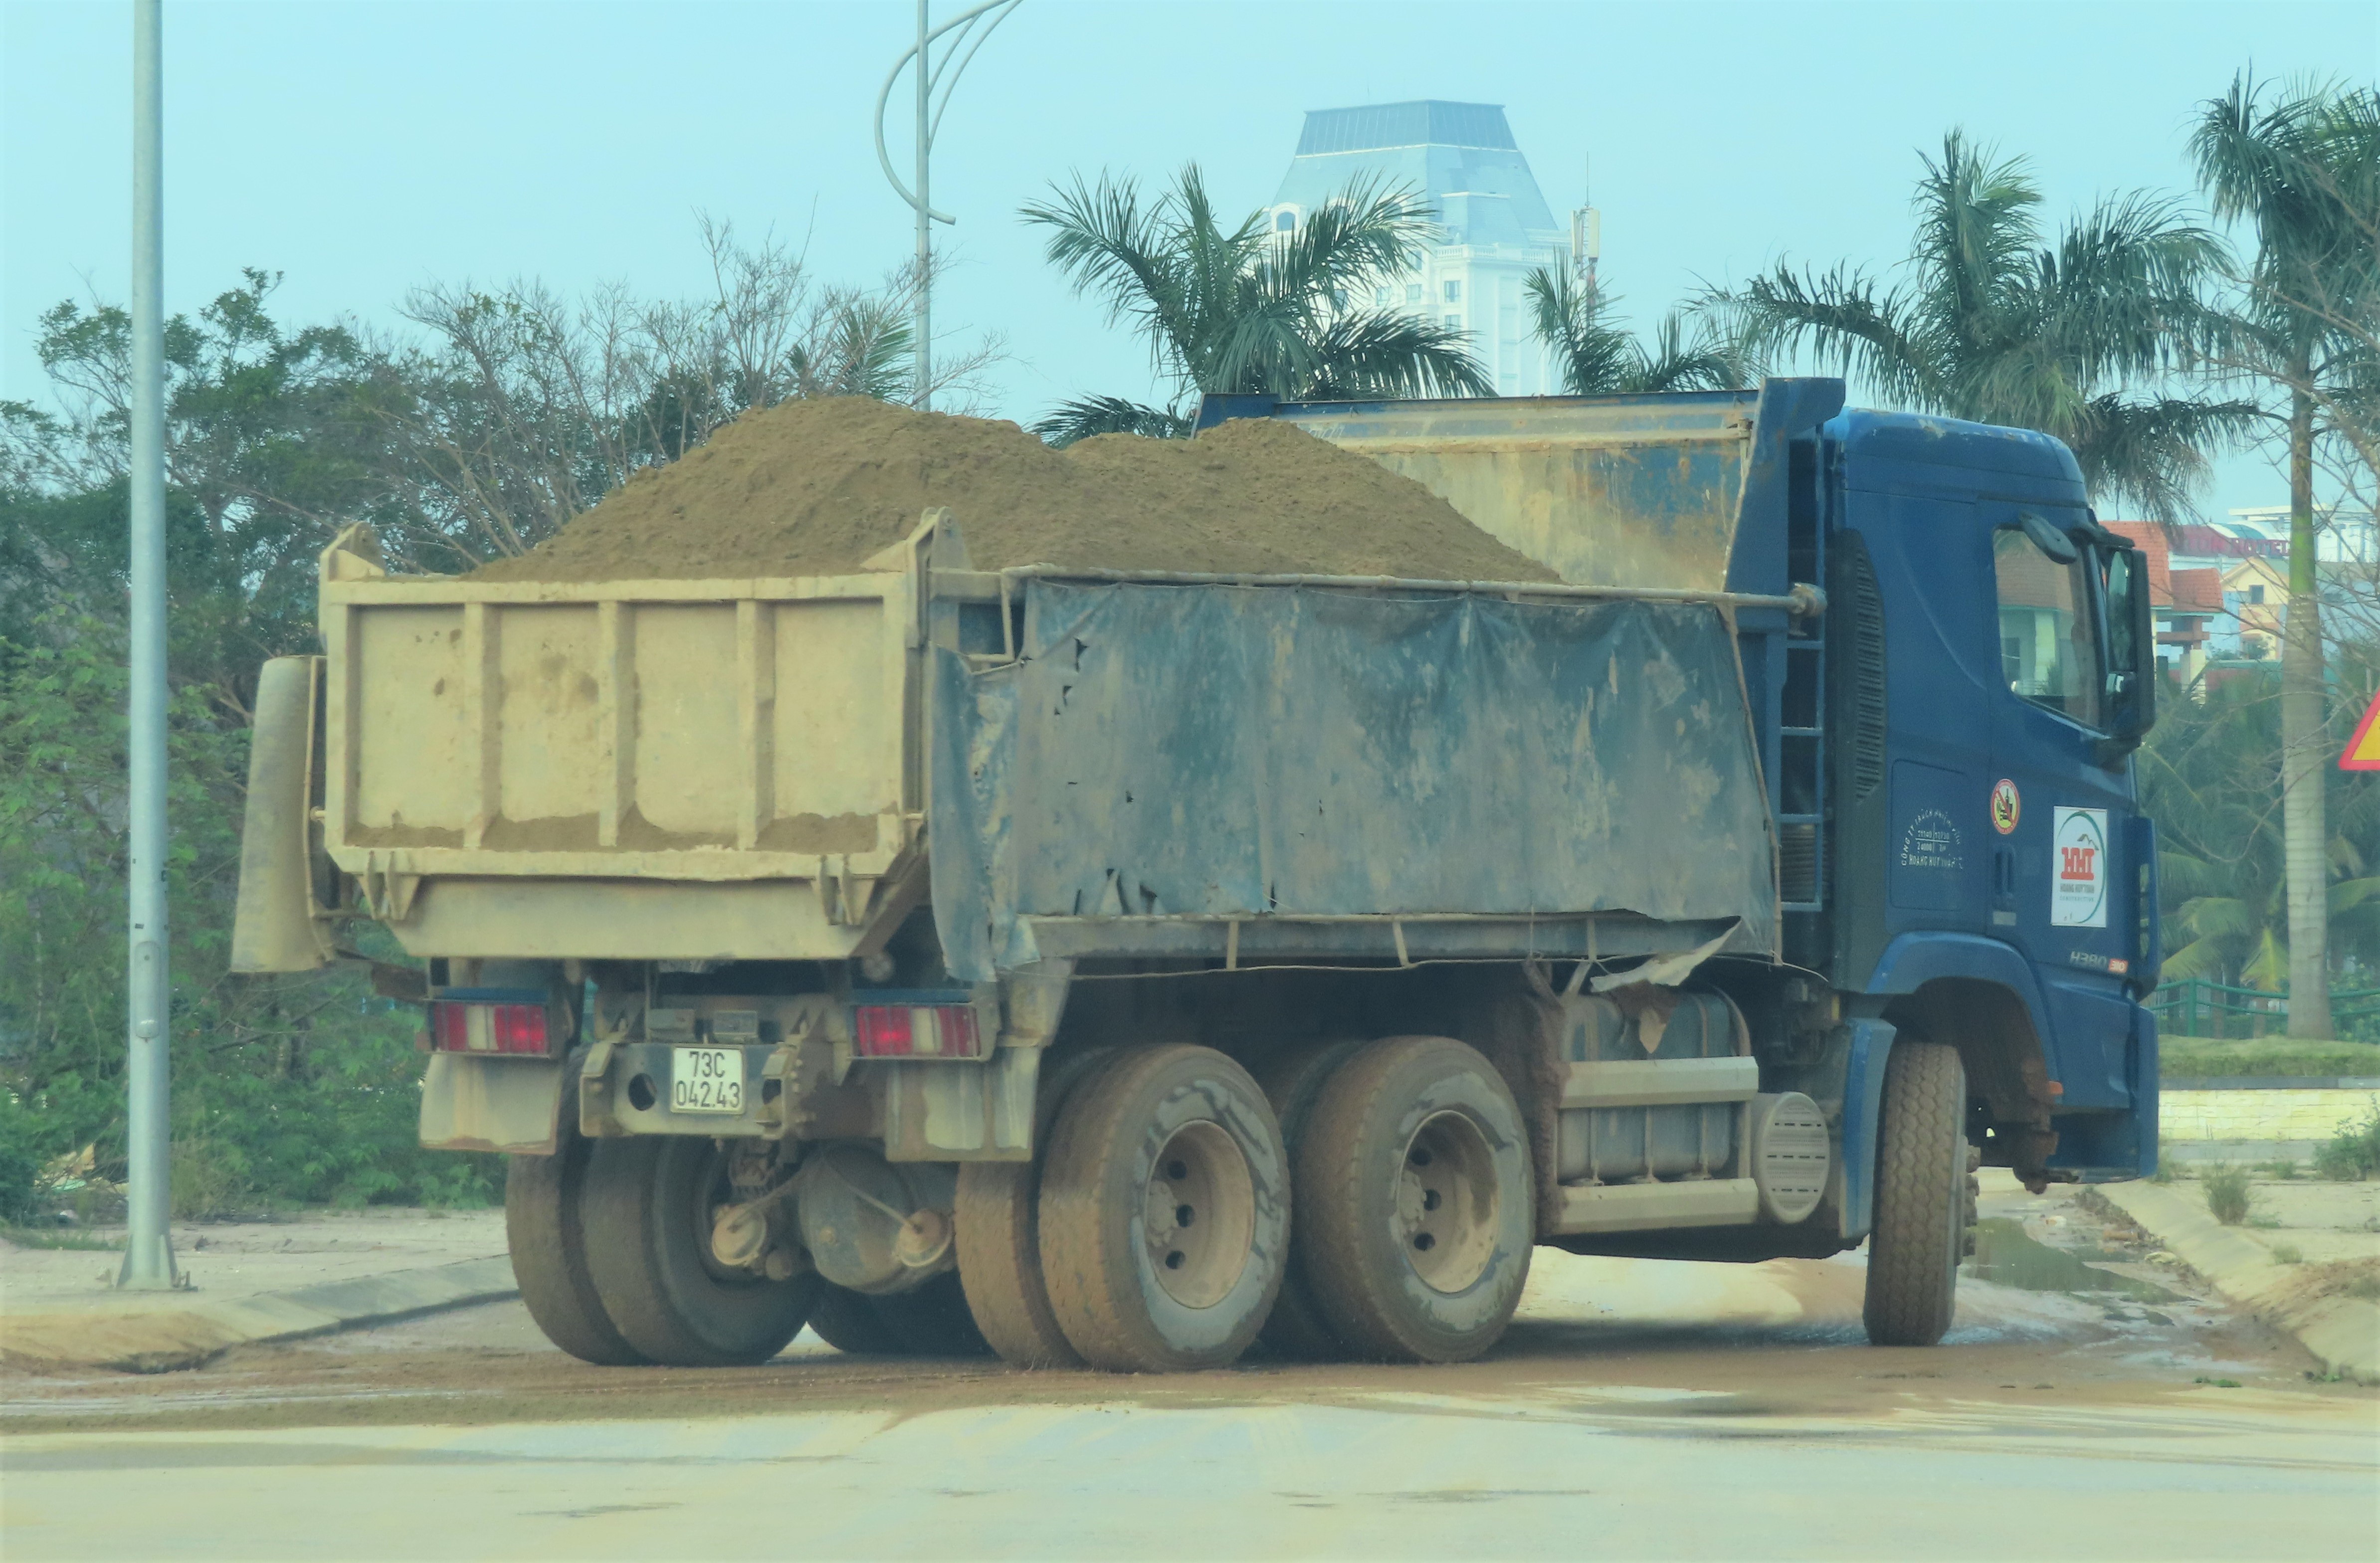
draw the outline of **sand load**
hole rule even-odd
[[[856,397],[790,402],[740,418],[675,464],[642,471],[527,555],[486,563],[473,578],[543,582],[825,575],[856,572],[870,555],[907,536],[928,505],[950,507],[980,569],[1038,563],[1155,571],[1382,575],[1427,579],[1547,581],[1553,573],[1493,539],[1419,484],[1287,425],[1265,419],[1230,422],[1190,442],[1108,435],[1055,451],[1012,422],[931,413]]]

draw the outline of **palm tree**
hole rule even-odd
[[[2339,435],[2372,465],[2370,404],[2380,384],[2374,316],[2380,309],[2380,109],[2373,93],[2301,85],[2268,104],[2253,78],[2242,72],[2224,97],[2205,103],[2190,141],[2202,184],[2219,217],[2252,224],[2258,246],[2209,349],[2216,367],[2270,385],[2287,403],[2273,418],[2287,450],[2290,502],[2290,600],[2283,628],[2281,779],[2288,883],[2291,1036],[2331,1036],[2325,940],[2325,794],[2328,743],[2313,507],[2313,469],[2319,442]]]
[[[1821,273],[1781,265],[1738,294],[1710,293],[1703,302],[1735,321],[1750,351],[1803,350],[1863,376],[1887,398],[1914,408],[2045,431],[2071,448],[2092,493],[2135,503],[2163,519],[2186,512],[2188,490],[2206,473],[2206,453],[2247,428],[2254,414],[2245,404],[2160,395],[2153,387],[2185,358],[2200,312],[2198,290],[2223,260],[2216,236],[2184,220],[2172,201],[2139,193],[2105,200],[2047,241],[2036,214],[2042,198],[2021,159],[2002,160],[1950,131],[1938,160],[1928,157],[1912,205],[1919,218],[1905,283],[1888,288],[1845,263]]]
[[[1684,311],[1673,310],[1658,324],[1650,351],[1613,320],[1617,297],[1576,282],[1570,274],[1540,267],[1530,273],[1524,284],[1534,333],[1555,353],[1565,392],[1577,395],[1695,390],[1737,390],[1751,384],[1758,368],[1707,314],[1697,316],[1690,329]]]
[[[2291,970],[2301,936],[2289,923],[2278,782],[2281,769],[2280,713],[2267,680],[2238,680],[2169,704],[2137,761],[2142,806],[2158,821],[2160,884],[2167,933],[2166,981],[2201,977],[2292,994],[2329,990],[2329,973],[2302,977]],[[2331,795],[2322,838],[2325,945],[2368,968],[2380,945],[2380,788]]]
[[[1415,263],[1433,219],[1427,202],[1408,193],[1361,183],[1287,233],[1272,231],[1257,213],[1224,230],[1195,164],[1158,200],[1146,203],[1135,181],[1108,178],[1054,188],[1050,200],[1023,208],[1025,220],[1050,228],[1046,258],[1108,307],[1111,322],[1129,321],[1148,341],[1155,370],[1172,387],[1172,406],[1159,409],[1117,397],[1091,397],[1066,404],[1035,429],[1056,444],[1106,431],[1187,433],[1186,403],[1200,393],[1262,393],[1298,400],[1490,394],[1489,378],[1459,333],[1409,313],[1353,304]]]

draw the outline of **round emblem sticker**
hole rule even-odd
[[[2003,778],[1997,782],[1990,795],[1989,810],[1993,825],[1999,834],[2011,834],[2018,826],[2021,814],[2021,800],[2018,789],[2011,780]]]

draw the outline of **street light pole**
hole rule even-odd
[[[929,200],[929,160],[932,142],[959,77],[985,40],[1023,0],[989,0],[935,28],[929,24],[929,0],[917,0],[917,41],[895,61],[880,93],[875,120],[876,146],[885,177],[917,213],[914,401],[920,409],[931,407],[930,300],[932,274],[931,222],[955,224],[955,217],[932,209]],[[891,163],[884,134],[884,116],[896,79],[914,60],[916,81],[914,188],[904,185]],[[931,61],[931,45],[950,34],[940,64]],[[941,94],[939,106],[931,101],[938,87]]]
[[[169,1234],[170,1097],[166,875],[166,744],[164,327],[162,285],[162,27],[160,0],[134,0],[134,191],[131,315],[130,532],[129,567],[128,1130],[128,1237],[117,1286],[131,1290],[168,1290],[177,1283]]]
[[[929,112],[931,76],[926,66],[931,36],[929,24],[929,0],[917,0],[917,32],[915,107],[915,159],[917,240],[916,273],[917,289],[915,325],[915,370],[913,385],[917,407],[930,409],[931,387],[930,285],[931,282],[931,212],[929,191],[930,137]]]

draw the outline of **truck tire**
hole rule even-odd
[[[1966,1104],[1965,1076],[1957,1050],[1944,1045],[1904,1039],[1894,1046],[1887,1061],[1878,1129],[1873,1218],[1863,1315],[1868,1339],[1875,1345],[1929,1346],[1938,1343],[1952,1320],[1958,1270],[1970,1218],[1970,1148],[1963,1135]]]
[[[1056,1121],[1042,1179],[1038,1210],[1040,1264],[1053,1314],[1072,1346],[1087,1365],[1113,1372],[1178,1371],[1227,1366],[1251,1344],[1274,1302],[1285,1263],[1290,1218],[1288,1164],[1276,1120],[1261,1091],[1240,1065],[1212,1048],[1175,1044],[1122,1054],[1075,1094]]]
[[[565,1121],[554,1155],[509,1157],[505,1187],[505,1218],[511,1265],[525,1305],[546,1338],[562,1351],[587,1363],[609,1366],[640,1365],[648,1360],[622,1337],[603,1308],[588,1266],[582,1226],[581,1202],[587,1168],[595,1143],[578,1134],[575,1123]]]
[[[968,1162],[960,1166],[954,1213],[959,1277],[973,1320],[990,1347],[1010,1365],[1025,1369],[1080,1367],[1083,1362],[1067,1339],[1051,1307],[1041,1270],[1038,1210],[1043,1166],[1052,1124],[1071,1095],[1116,1055],[1111,1049],[1099,1049],[1046,1066],[1037,1108],[1036,1158],[1029,1162]]]
[[[654,1363],[674,1366],[723,1366],[757,1363],[776,1355],[799,1331],[823,1281],[810,1271],[779,1283],[720,1266],[710,1254],[710,1212],[732,1197],[725,1178],[725,1157],[717,1141],[703,1137],[638,1136],[598,1142],[589,1163],[582,1207],[589,1268],[605,1312],[629,1345]]]
[[[1329,1076],[1305,1124],[1295,1169],[1296,1227],[1304,1277],[1330,1327],[1358,1353],[1381,1360],[1439,1363],[1471,1360],[1489,1350],[1505,1331],[1525,1282],[1535,1238],[1527,1132],[1508,1086],[1486,1059],[1461,1041],[1405,1036],[1372,1042]]]
[[[1264,1061],[1255,1073],[1279,1121],[1291,1165],[1294,1169],[1310,1112],[1330,1073],[1367,1043],[1365,1038],[1350,1038],[1302,1044]],[[1342,1360],[1351,1354],[1346,1344],[1324,1318],[1305,1276],[1301,1244],[1293,1237],[1280,1294],[1259,1335],[1259,1345],[1273,1356],[1288,1361],[1324,1362]]]
[[[827,1344],[846,1354],[895,1355],[905,1350],[901,1340],[878,1313],[872,1298],[834,1284],[822,1282],[806,1322]]]
[[[956,1272],[945,1272],[909,1291],[869,1298],[879,1321],[895,1342],[895,1350],[905,1355],[934,1358],[980,1358],[991,1355],[993,1351],[972,1316],[967,1298]]]

